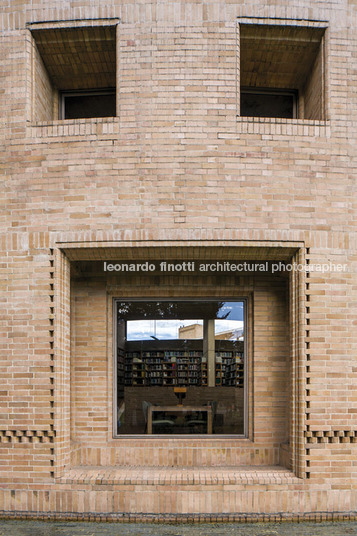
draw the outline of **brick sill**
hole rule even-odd
[[[285,118],[272,118],[250,117],[237,116],[237,128],[239,133],[246,133],[295,136],[309,136],[330,137],[331,133],[330,121],[326,120],[289,119]]]
[[[281,466],[237,466],[231,467],[227,466],[221,467],[134,467],[126,466],[120,467],[104,466],[74,466],[66,471],[63,476],[56,479],[57,483],[62,484],[101,485],[175,485],[224,485],[277,484],[301,484],[301,479],[297,478],[294,473]]]
[[[39,139],[51,137],[55,138],[58,137],[62,138],[65,137],[88,138],[88,136],[95,136],[117,134],[119,131],[119,117],[108,117],[106,118],[90,118],[84,119],[62,120],[39,122],[31,122],[27,124],[28,132],[28,137]]]

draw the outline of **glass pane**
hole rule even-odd
[[[127,340],[151,340],[149,339],[160,340],[164,339],[167,340],[184,339],[182,338],[193,339],[202,338],[203,330],[203,320],[174,320],[170,319],[166,320],[159,320],[135,320],[127,321]]]
[[[211,301],[177,301],[117,302],[118,323],[117,328],[117,434],[244,434],[244,303],[240,301]]]
[[[275,94],[267,93],[241,92],[241,116],[283,118],[294,118],[295,95],[279,93]]]
[[[86,118],[105,117],[116,117],[116,99],[115,92],[111,94],[75,95],[64,95],[64,118],[67,119]]]

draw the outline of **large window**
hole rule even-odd
[[[199,301],[117,301],[115,303],[116,329],[116,355],[115,412],[116,434],[230,434],[244,435],[245,394],[245,302],[209,300]]]

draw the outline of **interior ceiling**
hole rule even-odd
[[[98,27],[31,30],[40,54],[53,84],[57,89],[66,90],[101,88],[114,88],[116,84],[116,26],[102,26]]]
[[[258,25],[242,24],[240,28],[240,68],[241,86],[248,87],[297,89],[303,86],[311,70],[319,51],[322,37],[324,33],[324,28],[313,28],[288,26]]]

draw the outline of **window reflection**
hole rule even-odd
[[[244,434],[244,302],[240,301],[133,301],[129,302],[117,302],[117,434]]]

